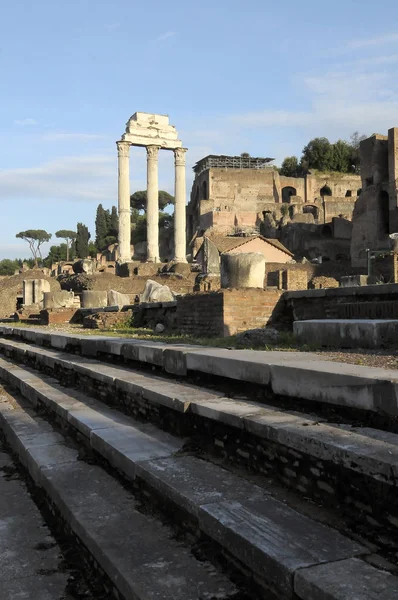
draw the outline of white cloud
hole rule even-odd
[[[23,118],[25,119],[20,119],[14,120],[14,124],[20,126],[32,126],[37,125],[37,121],[35,119],[31,118]]]
[[[383,35],[365,39],[352,40],[345,46],[349,49],[357,49],[369,47],[379,46],[391,43],[398,43],[398,33],[391,33]]]
[[[44,203],[54,202],[53,210],[62,210],[62,205],[58,205],[60,200],[68,202],[101,201],[113,201],[116,197],[117,176],[116,157],[116,152],[114,157],[105,155],[65,157],[33,167],[27,168],[0,169],[0,201],[9,201],[15,198],[26,200],[39,200]]]
[[[176,36],[176,32],[171,31],[167,31],[158,36],[155,40],[157,42],[163,41],[172,37]]]
[[[283,110],[279,109],[258,111],[232,116],[231,121],[242,128],[289,128],[292,134],[297,127],[305,130],[305,136],[322,135],[334,140],[341,136],[346,138],[355,130],[368,134],[376,132],[385,133],[388,128],[398,125],[398,82],[395,77],[394,63],[398,61],[398,56],[384,57],[375,56],[331,67],[329,72],[309,75],[297,75],[294,79],[295,86],[301,86],[308,99],[308,108],[297,110]]]
[[[86,141],[102,139],[106,139],[106,135],[99,134],[64,132],[53,132],[42,135],[42,140],[47,141]]]

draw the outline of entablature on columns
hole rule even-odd
[[[126,124],[126,129],[121,139],[135,146],[145,147],[151,145],[159,146],[159,148],[169,150],[174,150],[182,147],[182,142],[178,138],[178,134],[176,128],[169,124],[169,119],[167,115],[159,115],[147,113],[135,112]]]

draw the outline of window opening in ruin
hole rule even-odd
[[[332,230],[330,226],[331,225],[324,225],[322,228],[322,235],[327,238],[331,238],[332,236]]]
[[[291,197],[291,196],[295,196],[297,195],[297,191],[294,187],[288,186],[287,186],[282,189],[282,202],[289,202]]]
[[[346,197],[352,197],[352,190],[347,190],[345,196]]]
[[[303,206],[303,214],[311,214],[315,217],[313,218],[316,219],[318,218],[318,207],[317,207],[313,205],[305,205],[307,206]]]
[[[202,186],[202,198],[203,200],[207,200],[208,198],[208,190],[207,181],[203,181]]]
[[[332,196],[332,192],[331,188],[327,185],[325,184],[320,190],[320,194],[322,197],[325,196]]]
[[[379,226],[380,234],[384,235],[389,233],[389,194],[384,190],[382,190],[379,195],[378,205],[379,221]]]

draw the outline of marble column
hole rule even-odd
[[[131,234],[130,192],[129,169],[129,153],[130,143],[125,141],[117,141],[118,155],[118,207],[119,227],[118,240],[119,262],[127,262],[131,260],[130,240]]]
[[[146,147],[147,153],[147,207],[146,211],[147,221],[147,262],[159,262],[159,220],[158,185],[158,158],[159,146],[152,145]]]
[[[175,197],[174,220],[174,261],[185,263],[186,262],[186,187],[185,154],[187,150],[186,148],[178,148],[174,150],[175,158]]]

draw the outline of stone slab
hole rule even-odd
[[[295,321],[293,324],[293,332],[299,343],[306,344],[315,344],[320,346],[338,348],[369,348],[374,349],[396,345],[396,341],[398,336],[398,320],[392,319],[322,319],[316,320]]]
[[[234,556],[265,580],[269,586],[284,598],[293,598],[293,576],[296,570],[321,563],[340,560],[366,554],[366,549],[337,532],[298,513],[280,502],[269,497],[258,501],[241,503],[236,500],[201,506],[199,513],[199,523],[202,530],[225,547]]]
[[[294,589],[299,598],[303,600],[396,600],[398,596],[398,578],[389,573],[379,570],[355,557],[350,559],[317,566],[297,571],[294,580]]]
[[[261,499],[267,494],[264,490],[250,482],[222,468],[204,460],[190,456],[177,456],[144,462],[136,466],[137,477],[143,480],[161,496],[166,498],[192,515],[197,518],[200,505],[235,499],[242,501],[250,499]]]
[[[49,496],[60,508],[70,527],[88,549],[124,597],[145,600],[150,597],[162,600],[195,600],[199,597],[227,598],[236,592],[233,584],[209,564],[197,561],[184,546],[172,538],[173,532],[151,517],[138,512],[130,494],[108,474],[100,468],[77,460],[58,464],[57,469],[47,468],[48,461],[37,456],[37,467],[40,471],[40,479]],[[25,531],[21,528],[22,540],[14,538],[19,547],[26,542]],[[10,546],[12,539],[2,538]]]
[[[180,439],[174,438],[174,443],[157,440],[153,435],[149,435],[135,427],[122,425],[105,429],[92,430],[90,437],[91,447],[100,454],[114,467],[130,479],[134,479],[136,475],[136,465],[141,462],[158,458],[168,457],[183,447],[184,440]],[[169,436],[170,441],[173,436]]]

